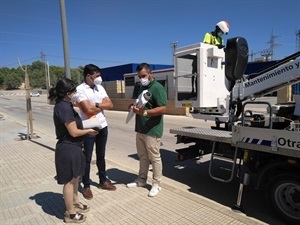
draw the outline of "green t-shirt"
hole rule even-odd
[[[209,44],[214,45],[218,45],[223,44],[223,39],[220,37],[212,35],[212,33],[206,33],[204,37],[204,38],[203,42]]]
[[[144,116],[136,115],[135,131],[141,133],[146,134],[151,136],[155,136],[159,138],[162,137],[163,133],[163,115],[157,116]],[[141,86],[139,93],[139,95],[142,91],[147,90],[152,94],[151,98],[148,102],[144,107],[145,110],[154,108],[160,106],[166,106],[167,104],[167,94],[165,88],[159,83],[155,80],[153,80],[147,87]]]

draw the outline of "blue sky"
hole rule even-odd
[[[224,39],[240,36],[247,40],[250,52],[256,53],[269,48],[272,29],[276,37],[274,40],[276,45],[274,53],[274,59],[280,59],[296,52],[296,33],[300,28],[300,0],[212,0],[208,1],[198,0],[65,0],[69,45],[70,63],[71,69],[90,63],[96,64],[102,68],[131,63],[147,62],[151,64],[172,64],[172,53],[171,42],[179,41],[178,47],[201,42],[205,33],[214,30],[215,24],[221,20],[227,20],[230,25],[230,32]],[[24,66],[41,59],[41,51],[46,55],[46,59],[50,65],[64,66],[62,32],[59,0],[0,0],[0,67],[18,68],[18,57]],[[253,57],[260,57],[260,52]]]

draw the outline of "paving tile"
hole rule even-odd
[[[1,155],[0,164],[1,171],[0,178],[0,218],[1,224],[27,224],[64,224],[63,217],[65,207],[62,195],[62,185],[58,185],[55,179],[54,150],[50,150],[55,146],[56,140],[44,135],[32,141],[28,140],[18,141],[12,140],[19,134],[22,129],[26,132],[24,127],[8,120],[1,120],[1,129],[6,132],[0,134]],[[231,224],[238,225],[249,224],[264,224],[243,215],[237,215],[233,213],[229,209],[193,193],[187,193],[175,188],[171,185],[163,184],[162,190],[156,198],[149,198],[148,193],[151,186],[149,185],[144,188],[127,188],[126,183],[134,179],[136,171],[128,171],[124,165],[116,165],[107,160],[107,168],[119,182],[116,191],[108,191],[97,188],[98,177],[96,164],[92,164],[91,171],[91,178],[93,182],[92,189],[94,196],[93,200],[85,200],[80,192],[79,195],[80,201],[89,204],[91,208],[87,215],[87,220],[84,224],[108,224],[117,225],[152,224]]]

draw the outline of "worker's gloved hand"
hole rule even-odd
[[[220,44],[216,46],[220,49],[221,49],[225,47],[224,45]]]

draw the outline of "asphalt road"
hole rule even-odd
[[[209,176],[208,172],[209,156],[205,156],[199,160],[194,159],[185,161],[177,161],[175,149],[186,147],[182,144],[176,145],[176,139],[173,134],[169,134],[169,129],[186,126],[192,126],[209,128],[214,123],[198,120],[184,116],[172,116],[166,115],[165,120],[164,137],[163,135],[161,149],[163,164],[164,182],[172,185],[176,188],[203,196],[221,204],[229,207],[233,206],[236,202],[238,190],[238,178],[228,184],[213,180]],[[107,160],[114,164],[117,170],[118,164],[135,171],[138,171],[138,163],[135,146],[134,119],[126,125],[125,120],[128,112],[112,111],[105,111],[109,126],[109,137],[107,147]],[[283,224],[272,212],[271,208],[265,200],[263,193],[257,192],[250,188],[246,187],[243,194],[242,204],[246,215],[250,216],[269,224]],[[8,92],[0,91],[0,113],[11,118],[17,122],[26,126],[28,121],[28,115],[26,107],[26,98],[24,93],[14,92]],[[48,104],[44,94],[39,97],[32,97],[31,100],[33,119],[33,127],[36,134],[43,133],[55,138],[54,129],[52,118],[53,106]],[[228,165],[224,164],[222,173],[226,173]]]

